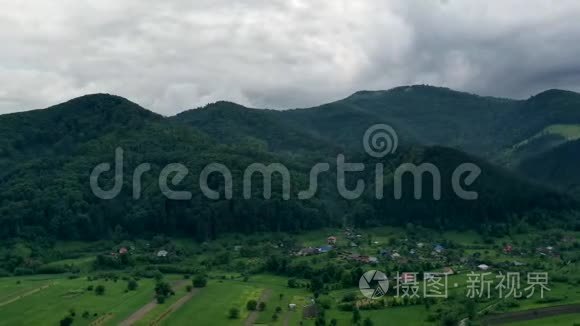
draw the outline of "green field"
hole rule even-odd
[[[568,314],[570,315],[565,315],[553,317],[543,318],[535,320],[520,322],[506,324],[512,326],[575,326],[580,325],[580,314]]]
[[[65,278],[56,278],[28,277],[14,278],[0,278],[0,288],[2,292],[2,299],[5,303],[9,297],[15,301],[0,306],[0,313],[2,317],[2,323],[9,325],[58,325],[59,321],[73,309],[76,315],[75,324],[83,325],[102,317],[112,322],[122,319],[152,299],[152,291],[154,283],[152,280],[140,280],[138,290],[125,292],[126,284],[122,281],[88,281],[84,278],[69,279]],[[105,285],[105,295],[99,296],[92,291],[86,290],[89,285],[95,286],[99,284]],[[89,318],[80,317],[85,311],[89,313]],[[31,294],[30,289],[41,289]]]
[[[200,244],[187,239],[165,240],[163,246],[181,254],[180,260],[173,262],[163,260],[157,264],[147,241],[126,244],[136,248],[129,266],[117,268],[99,268],[95,255],[104,252],[108,257],[119,245],[79,243],[60,243],[56,245],[60,254],[77,258],[56,259],[42,265],[73,267],[69,272],[52,275],[13,276],[0,278],[0,325],[57,325],[68,315],[73,315],[73,325],[118,325],[145,306],[149,308],[135,319],[134,325],[244,325],[251,322],[258,325],[315,325],[315,319],[303,317],[303,309],[314,301],[323,310],[326,324],[334,320],[340,325],[352,325],[353,312],[343,306],[360,306],[360,322],[368,318],[374,326],[389,323],[409,325],[441,325],[441,318],[452,318],[457,321],[467,317],[466,299],[468,275],[482,260],[492,265],[491,273],[496,274],[514,267],[509,263],[516,260],[527,265],[516,270],[522,272],[538,270],[550,272],[550,289],[542,300],[538,297],[517,299],[483,298],[474,304],[475,317],[560,305],[580,303],[580,265],[566,258],[578,254],[577,233],[564,231],[539,233],[535,235],[518,234],[493,238],[473,232],[438,232],[429,230],[382,227],[355,231],[352,239],[359,244],[354,248],[344,237],[347,232],[339,229],[328,229],[294,235],[264,234],[250,236],[228,235],[214,241]],[[371,269],[387,271],[394,287],[394,273],[425,267],[436,272],[444,266],[451,266],[456,274],[448,277],[449,299],[438,299],[428,303],[418,300],[406,301],[390,292],[384,297],[385,303],[379,307],[364,309],[371,302],[362,296],[356,284],[362,273]],[[353,252],[376,256],[382,248],[395,249],[407,258],[403,262],[383,257],[378,265],[351,262],[347,257]],[[294,248],[317,247],[325,244],[329,235],[336,235],[339,239],[334,255],[327,254],[296,256],[280,243],[291,243]],[[304,269],[312,271],[301,278],[268,272],[267,263],[272,255],[290,265],[289,274]],[[156,304],[154,291],[157,275],[171,286],[175,294],[167,297],[162,304]],[[526,325],[572,325],[577,315],[565,315],[519,324]],[[189,293],[186,289],[195,275],[180,270],[203,271],[208,284]],[[559,256],[541,256],[536,251],[537,243],[558,245]],[[322,289],[314,293],[312,279],[330,273],[338,273],[333,279],[328,275]],[[250,300],[266,303],[264,309],[252,312],[245,307]],[[448,247],[442,255],[432,253],[433,245],[441,243]],[[511,256],[501,250],[506,243],[513,244],[518,251]],[[126,290],[130,278],[137,278],[138,288],[133,291]],[[105,285],[105,293],[98,296],[92,288],[98,285]],[[341,281],[355,271],[353,283]],[[239,312],[237,318],[229,318],[232,307]],[[408,253],[410,248],[418,250],[414,256]],[[296,304],[296,311],[289,310],[290,304]],[[176,272],[160,273],[167,268]],[[298,286],[289,287],[292,279]],[[147,275],[146,270],[156,271]]]

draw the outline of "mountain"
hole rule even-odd
[[[201,108],[183,112],[169,119],[182,123],[203,131],[223,143],[231,144],[254,141],[260,143],[270,151],[324,151],[334,148],[336,144],[320,137],[315,137],[303,128],[297,128],[287,123],[284,113],[279,111],[250,109],[234,103],[221,101]]]
[[[542,152],[521,162],[518,168],[526,175],[530,178],[539,182],[549,185],[580,198],[580,175],[578,165],[580,161],[580,140],[576,140],[567,142],[548,150]]]
[[[222,141],[233,143],[243,140],[248,136],[259,140],[272,151],[283,149],[293,151],[308,149],[319,151],[324,148],[336,150],[345,149],[362,151],[362,136],[367,128],[378,123],[388,124],[395,129],[400,143],[408,145],[442,146],[455,148],[534,178],[530,165],[523,171],[524,161],[533,160],[537,169],[542,170],[541,157],[550,156],[553,149],[580,138],[580,94],[561,90],[548,90],[526,100],[514,100],[480,96],[439,87],[416,85],[399,87],[386,91],[360,91],[342,100],[311,108],[281,111],[250,109],[229,103],[216,103],[200,109],[190,110],[174,117],[174,120],[198,128]]]
[[[122,98],[105,94],[89,95],[46,109],[0,116],[1,153],[0,192],[0,233],[2,237],[53,237],[61,239],[98,239],[120,231],[136,235],[163,233],[192,236],[199,240],[213,238],[228,232],[285,231],[292,232],[348,223],[359,226],[412,223],[440,227],[505,229],[523,221],[538,224],[552,222],[573,227],[577,202],[566,195],[531,182],[513,172],[466,153],[462,147],[490,153],[520,139],[517,132],[488,133],[498,138],[478,141],[478,136],[485,128],[499,128],[495,120],[522,110],[521,101],[486,98],[439,88],[416,86],[381,92],[359,92],[346,99],[311,109],[280,111],[251,109],[227,102],[219,102],[166,119]],[[393,200],[394,173],[399,165],[410,162],[415,164],[434,163],[442,173],[442,200],[416,200],[412,197],[413,178],[403,179],[404,198]],[[264,189],[260,178],[254,177],[251,199],[243,199],[242,192],[243,173],[253,163],[282,163],[291,173],[291,192],[289,201],[284,198],[279,175],[274,175],[272,199],[264,199],[261,195]],[[123,148],[123,180],[121,192],[112,200],[99,199],[92,193],[89,177],[94,168],[102,162],[114,162],[116,148]],[[400,146],[393,156],[381,161],[366,155],[361,148],[362,136],[367,128],[375,123],[390,123],[399,130]],[[368,167],[363,172],[349,174],[346,181],[351,188],[360,177],[366,181],[366,190],[359,199],[347,200],[338,195],[336,187],[336,163],[338,153],[343,153],[349,162],[363,162]],[[483,167],[483,174],[469,189],[481,193],[477,201],[463,201],[454,196],[450,179],[455,168],[466,161]],[[225,185],[220,174],[211,174],[208,181],[212,189],[219,189],[222,199],[209,199],[200,191],[199,174],[210,163],[223,163],[232,173],[234,197],[230,200],[223,199]],[[167,199],[159,187],[160,172],[170,163],[181,163],[188,169],[186,177],[170,187],[191,193],[191,198],[183,201]],[[319,191],[312,199],[298,199],[298,191],[308,189],[312,166],[321,162],[328,162],[331,170],[320,177]],[[385,197],[379,200],[372,195],[376,179],[374,167],[377,163],[385,163],[383,177]],[[150,163],[150,170],[142,175],[140,198],[134,199],[134,170],[143,163]],[[113,188],[115,178],[112,172],[104,172],[98,182],[103,189]],[[478,113],[483,115],[481,126],[461,127],[464,121],[476,122]],[[445,141],[450,148],[437,146]]]

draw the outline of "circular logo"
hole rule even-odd
[[[386,295],[389,285],[388,278],[383,272],[375,270],[371,270],[364,273],[359,280],[359,289],[364,296],[370,299],[378,299]]]
[[[395,152],[398,146],[398,136],[395,130],[391,126],[384,124],[376,124],[367,129],[363,138],[363,145],[366,152],[371,156],[377,158],[381,158],[387,155]]]

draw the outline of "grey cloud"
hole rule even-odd
[[[239,2],[221,0],[185,1],[103,0],[99,1],[57,0],[46,3],[28,0],[0,0],[0,39],[2,46],[0,53],[0,113],[45,107],[86,93],[107,92],[124,96],[150,109],[167,115],[218,100],[229,100],[255,107],[280,108],[307,107],[338,99],[362,89],[384,89],[410,83],[429,83],[487,95],[511,97],[526,97],[544,89],[557,87],[580,91],[580,20],[580,4],[576,1],[510,1],[361,1],[251,0]]]

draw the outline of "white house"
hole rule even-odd
[[[165,250],[161,250],[157,252],[157,257],[166,257],[168,254],[169,253]]]
[[[491,267],[485,264],[481,264],[476,267],[480,270],[483,270],[484,271],[489,269]]]

